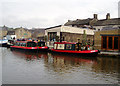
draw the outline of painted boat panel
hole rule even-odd
[[[28,47],[16,46],[10,46],[11,48],[15,48],[28,49],[48,49],[48,47],[44,46],[46,47]]]
[[[97,50],[89,50],[79,51],[67,50],[62,50],[50,49],[55,52],[59,52],[70,53],[82,53],[80,54],[85,53],[83,54],[87,53],[85,54],[93,53],[97,53],[99,51]]]

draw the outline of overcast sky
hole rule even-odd
[[[49,27],[66,23],[68,20],[83,19],[89,18],[93,18],[93,14],[98,14],[98,19],[105,19],[107,13],[110,13],[111,18],[118,18],[118,1],[120,0],[1,0],[0,5],[0,18],[3,20],[0,22],[0,26],[5,25],[9,27],[19,27],[34,28],[32,27],[39,28],[44,28]]]

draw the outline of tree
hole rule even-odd
[[[83,40],[83,44],[84,46],[87,45],[87,38],[86,31],[84,29]]]

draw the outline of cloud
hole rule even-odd
[[[98,19],[105,18],[105,17],[107,13],[111,13],[111,17],[114,18],[118,17],[117,7],[118,3],[118,0],[91,0],[93,1],[89,0],[2,0],[2,8],[1,6],[2,12],[2,25],[6,25],[12,27],[14,27],[21,26],[30,28],[35,27],[47,27],[56,25],[63,24],[69,20],[80,19],[89,18],[93,17],[93,14],[96,13],[98,14]]]

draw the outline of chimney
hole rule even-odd
[[[69,23],[71,20],[68,20]]]
[[[110,19],[110,13],[107,13],[106,18],[107,20]]]
[[[97,14],[92,15],[94,16],[94,19],[98,19],[97,16]]]

